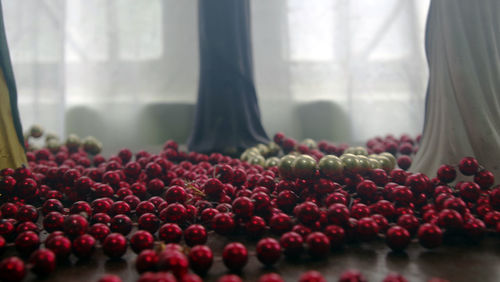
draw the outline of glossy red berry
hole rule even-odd
[[[0,263],[0,280],[9,282],[13,282],[22,281],[26,274],[26,270],[25,265],[23,261],[17,257],[9,257],[4,259]]]
[[[207,240],[208,236],[206,230],[203,226],[198,224],[190,225],[190,226],[184,230],[184,239],[186,243],[188,246],[201,245],[205,244]]]
[[[27,231],[20,233],[16,238],[15,242],[15,246],[17,251],[24,256],[26,256],[30,254],[38,248],[40,244],[40,240],[38,235],[35,232],[31,231]]]
[[[57,235],[55,236],[47,239],[44,246],[54,252],[58,260],[64,260],[68,258],[71,253],[71,241],[66,237],[61,235]]]
[[[135,264],[136,270],[140,273],[142,273],[148,271],[155,271],[157,266],[158,260],[158,255],[155,250],[148,249],[144,249],[146,250],[141,251],[139,255],[137,256]]]
[[[217,233],[221,235],[227,235],[233,232],[235,225],[234,219],[232,217],[230,213],[218,213],[212,218],[211,223],[212,229]]]
[[[84,234],[74,239],[72,243],[72,250],[76,257],[83,259],[90,258],[94,252],[96,243],[96,239],[92,236],[88,234]]]
[[[468,176],[469,175],[473,175],[477,172],[479,168],[479,164],[475,158],[471,157],[464,157],[459,163],[459,169],[461,173]]]
[[[299,282],[326,282],[327,280],[323,277],[321,273],[317,271],[311,270],[312,271],[308,271],[301,275],[299,279]]]
[[[311,257],[316,258],[322,258],[326,256],[327,256],[330,251],[330,241],[328,237],[323,233],[319,232],[313,232],[307,236],[306,241],[308,253],[309,253]]]
[[[138,230],[131,236],[130,241],[130,245],[132,250],[137,254],[146,249],[152,249],[154,246],[154,238],[153,236],[150,232],[142,230]]]
[[[183,253],[176,251],[169,251],[165,250],[159,254],[158,266],[158,270],[163,271],[170,271],[179,279],[187,274],[189,262],[187,258]]]
[[[104,240],[102,246],[103,251],[105,255],[113,259],[116,259],[121,257],[126,253],[127,249],[127,240],[122,234],[118,233],[110,233]]]
[[[284,282],[283,278],[278,274],[276,273],[266,273],[268,274],[263,274],[263,275],[259,277],[258,282]]]
[[[213,261],[213,255],[212,251],[208,246],[202,245],[197,245],[190,249],[189,258],[189,265],[196,273],[201,274],[205,274],[209,270],[212,265]]]
[[[89,228],[89,232],[87,232],[97,240],[102,242],[111,232],[110,228],[106,225],[102,223],[96,223]]]
[[[356,270],[346,270],[348,271],[344,271],[340,276],[338,281],[341,282],[367,282],[366,278],[362,275],[362,273]]]
[[[234,271],[241,270],[246,264],[248,260],[248,253],[246,248],[243,244],[239,243],[230,243],[225,246],[222,254],[224,263],[229,269]]]
[[[404,228],[396,225],[397,226],[393,226],[387,230],[386,237],[386,243],[392,250],[397,251],[401,251],[405,249],[410,243],[411,239],[410,232]]]
[[[182,230],[177,224],[173,223],[166,223],[159,229],[158,234],[159,239],[165,242],[166,243],[179,243],[182,238]]]
[[[66,234],[71,237],[76,237],[81,235],[87,232],[88,227],[88,223],[86,219],[82,216],[80,215],[74,214],[66,217],[63,224],[63,229],[65,233]]]
[[[426,223],[421,225],[418,231],[418,236],[419,242],[423,247],[431,249],[440,246],[442,243],[443,238],[443,234],[440,228],[437,226],[433,224],[429,223]]]
[[[112,218],[110,222],[110,226],[111,232],[119,233],[126,236],[127,235],[131,232],[133,223],[131,219],[127,216],[123,214],[118,214]]]
[[[281,248],[280,243],[276,240],[272,238],[263,238],[257,243],[256,248],[257,257],[259,261],[265,265],[272,265],[276,263],[279,259],[281,255]]]
[[[39,249],[32,253],[29,259],[29,264],[31,264],[31,271],[39,276],[45,276],[55,271],[56,265],[56,255],[51,250],[47,249]]]

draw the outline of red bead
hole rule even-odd
[[[250,218],[253,215],[254,211],[254,205],[252,201],[252,200],[247,197],[238,197],[233,201],[232,205],[233,213],[238,217],[246,219]]]
[[[153,234],[158,230],[160,226],[160,222],[159,218],[155,215],[151,213],[143,213],[138,219],[138,227],[139,229],[148,231]]]
[[[131,209],[129,204],[123,201],[117,201],[113,203],[111,207],[110,212],[113,215],[121,215],[119,214],[127,215],[130,213]]]
[[[118,214],[111,219],[110,224],[110,228],[112,232],[119,233],[126,236],[127,235],[131,232],[132,228],[132,223],[131,219],[127,216],[123,214]]]
[[[258,260],[265,265],[272,265],[276,263],[279,259],[281,255],[281,247],[278,241],[272,238],[265,238],[260,240],[257,244],[256,248],[257,256]]]
[[[494,228],[499,221],[500,223],[500,211],[493,211],[486,213],[486,215],[484,217],[484,222],[486,225],[486,226]]]
[[[5,241],[4,237],[0,236],[0,255],[4,253],[3,252],[5,251],[6,243],[6,239]]]
[[[462,199],[468,202],[476,202],[478,199],[480,195],[481,191],[480,192],[480,187],[478,184],[471,182],[466,182],[461,185],[460,184],[459,192]]]
[[[159,239],[165,242],[166,243],[179,243],[182,238],[182,230],[177,224],[173,223],[166,223],[159,229],[158,234]]]
[[[456,176],[456,171],[454,167],[449,165],[441,165],[438,170],[437,172],[437,176],[439,180],[443,183],[449,183],[455,180]]]
[[[264,219],[258,216],[252,216],[247,222],[245,226],[246,230],[246,234],[252,238],[260,238],[264,233],[266,229],[266,223]]]
[[[348,209],[344,204],[337,203],[329,206],[327,211],[328,223],[338,225],[342,225],[346,224],[349,219],[350,215],[350,213]]]
[[[320,272],[312,270],[310,271],[308,271],[301,275],[299,279],[299,282],[326,282],[326,279],[322,276]]]
[[[230,243],[224,247],[223,254],[222,253],[224,263],[229,269],[234,271],[241,270],[246,264],[248,260],[248,253],[246,248],[243,244],[239,243]]]
[[[23,222],[18,225],[16,229],[16,232],[19,234],[26,231],[32,231],[38,234],[39,232],[38,226],[34,223],[29,221],[27,222]]]
[[[56,235],[56,236],[49,238],[45,241],[45,247],[49,249],[55,253],[56,257],[60,260],[64,260],[68,258],[71,253],[71,242],[67,237],[60,235]]]
[[[189,258],[189,265],[196,273],[201,274],[205,274],[209,270],[212,265],[213,261],[213,255],[212,251],[208,246],[202,245],[197,245],[190,249]]]
[[[397,251],[401,251],[405,249],[410,243],[411,239],[410,232],[406,229],[400,226],[395,225],[390,228],[389,228],[386,234],[386,243],[392,250]]]
[[[202,189],[209,198],[214,199],[218,199],[222,195],[224,188],[224,186],[222,182],[218,179],[211,178],[213,179],[209,179],[203,186]]]
[[[462,215],[463,215],[468,212],[468,209],[466,204],[462,199],[458,198],[451,197],[444,200],[444,203],[443,208],[448,209],[456,210],[458,212]]]
[[[189,262],[186,256],[180,252],[176,251],[168,251],[166,250],[159,254],[158,266],[158,270],[170,271],[179,279],[187,273],[188,269]]]
[[[278,213],[273,215],[269,221],[269,225],[272,232],[278,235],[282,234],[291,230],[292,228],[292,221],[290,217],[286,214],[282,213]]]
[[[150,282],[154,281],[169,282],[176,282],[177,280],[173,274],[169,272],[159,272],[155,273],[151,272],[146,272],[141,275],[141,276],[138,281],[139,282]]]
[[[345,232],[343,228],[337,225],[328,225],[330,226],[326,226],[323,232],[329,238],[331,247],[333,249],[337,249],[343,246],[345,242]]]
[[[83,259],[91,257],[95,249],[96,241],[96,239],[92,236],[88,234],[84,234],[74,239],[72,243],[72,250],[76,257]]]
[[[105,274],[97,281],[100,282],[122,282],[121,278],[119,276],[112,274]]]
[[[404,155],[402,155],[397,158],[397,163],[400,168],[405,171],[411,166],[412,162],[412,161],[411,157]]]
[[[155,250],[148,249],[142,250],[136,259],[135,266],[138,272],[141,273],[148,271],[155,271],[158,261],[158,255]]]
[[[330,243],[329,239],[324,233],[318,232],[313,232],[307,236],[306,241],[308,249],[308,253],[314,258],[321,258],[327,256],[330,250]]]
[[[168,203],[172,203],[177,202],[182,204],[186,201],[187,197],[187,196],[186,192],[183,187],[175,185],[168,188],[165,194],[165,199]]]
[[[178,203],[171,203],[173,204],[168,204],[168,206],[160,212],[159,216],[162,221],[165,222],[177,223],[179,224],[183,223],[187,216],[187,212],[185,207],[182,204]]]
[[[489,196],[489,200],[491,205],[495,210],[499,210],[500,212],[500,186],[496,186],[490,193]]]
[[[70,209],[70,213],[72,214],[76,214],[85,213],[87,217],[88,216],[90,217],[92,214],[92,210],[91,205],[84,201],[79,201],[74,203],[73,204]]]
[[[426,224],[421,225],[418,231],[418,236],[419,242],[423,247],[431,249],[440,246],[442,243],[443,238],[443,234],[440,228],[437,226],[433,224],[429,223],[424,223]]]
[[[63,204],[58,200],[56,199],[49,199],[45,201],[42,206],[42,214],[46,215],[47,214],[54,211],[57,212],[62,212],[64,208]]]
[[[320,214],[318,206],[315,203],[308,201],[297,206],[298,208],[297,219],[302,223],[305,225],[310,225],[314,223],[315,221],[319,219]]]
[[[438,225],[443,228],[444,228],[449,231],[456,231],[462,228],[463,226],[463,219],[461,215],[457,211],[449,209],[444,209],[439,213],[438,218]]]
[[[431,184],[430,180],[425,174],[421,173],[416,173],[407,177],[405,184],[405,185],[409,187],[414,194],[420,194],[422,193],[427,194],[433,191],[431,191],[432,187],[432,182]]]
[[[185,241],[188,246],[201,245],[205,244],[207,240],[208,236],[206,231],[204,227],[203,226],[198,224],[193,224],[195,225],[190,225],[184,232],[184,237]]]
[[[362,199],[370,201],[374,200],[376,196],[377,192],[377,187],[375,183],[373,181],[369,180],[363,180],[356,186],[356,190],[358,194]]]
[[[276,199],[277,207],[286,212],[291,211],[297,203],[298,199],[297,195],[293,192],[289,190],[284,190],[279,193]]]
[[[76,237],[83,234],[87,232],[88,227],[88,223],[86,219],[83,216],[79,215],[70,215],[65,218],[63,225],[63,229],[66,235],[73,237]]]
[[[102,223],[97,223],[93,225],[90,228],[88,233],[94,237],[96,239],[102,242],[111,232],[111,231],[108,226]]]
[[[8,282],[13,282],[22,281],[26,274],[25,264],[22,260],[17,257],[11,257],[3,259],[0,263],[0,280]]]
[[[126,253],[127,249],[127,240],[122,234],[118,233],[111,233],[104,239],[102,247],[103,251],[105,255],[113,259],[119,258],[121,257]]]
[[[62,230],[63,228],[64,217],[61,213],[57,212],[50,212],[44,217],[43,221],[43,225],[44,229],[48,232],[52,232],[58,230]]]
[[[8,203],[4,203],[0,208],[1,213],[3,218],[15,218],[17,214],[18,210],[18,206],[13,203],[7,202]]]
[[[39,247],[40,243],[40,241],[39,237],[35,232],[31,231],[26,231],[21,233],[17,236],[17,237],[15,241],[15,246],[17,251],[20,253],[25,256],[30,254]]]
[[[474,218],[467,221],[465,223],[463,227],[465,235],[471,240],[474,241],[478,241],[482,239],[486,231],[486,227],[483,221]]]
[[[276,273],[268,273],[266,274],[262,274],[264,275],[260,276],[258,282],[284,282],[283,278],[278,274]]]
[[[406,229],[411,235],[412,236],[416,234],[420,225],[418,218],[413,215],[409,214],[404,214],[399,217],[397,221],[397,224],[402,227]]]
[[[227,235],[233,232],[235,225],[234,219],[232,217],[230,213],[219,213],[214,216],[211,221],[212,228],[213,228],[215,232],[221,235]]]
[[[132,249],[135,253],[139,253],[143,250],[146,249],[152,249],[154,246],[154,238],[152,234],[147,231],[141,230],[139,230],[134,233],[130,239],[130,244]]]
[[[39,276],[45,276],[55,271],[56,265],[56,255],[51,250],[47,249],[39,249],[32,253],[29,259],[29,263],[32,265],[31,270],[34,273]]]
[[[341,282],[367,282],[366,278],[358,271],[356,270],[347,270],[349,271],[344,271],[340,276],[338,281]]]
[[[350,212],[350,216],[356,219],[358,219],[369,216],[370,214],[370,210],[365,204],[359,203],[355,203],[357,204],[352,205]]]
[[[34,206],[30,205],[22,205],[18,210],[16,218],[18,221],[23,222],[27,221],[36,222],[39,216],[37,209]]]
[[[360,219],[359,218],[358,223],[357,230],[358,238],[364,241],[369,241],[376,238],[379,230],[378,225],[373,218],[369,217],[364,217]]]
[[[400,274],[396,274],[390,273],[392,274],[388,274],[384,279],[383,282],[408,282],[408,280],[401,275]]]
[[[296,258],[302,253],[304,248],[303,249],[304,238],[299,234],[295,232],[291,231],[286,233],[281,236],[280,240],[280,244],[283,250],[283,252],[287,257]]]
[[[459,169],[462,174],[467,175],[474,175],[477,171],[479,169],[479,165],[476,159],[472,157],[464,157],[459,163]]]

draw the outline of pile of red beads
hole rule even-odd
[[[433,180],[420,173],[410,173],[394,166],[400,162],[387,152],[397,147],[400,154],[410,153],[409,144],[418,143],[406,138],[369,141],[366,149],[320,143],[318,150],[288,142],[284,136],[276,135],[277,153],[298,151],[263,166],[217,154],[186,153],[179,150],[176,142],[168,141],[159,155],[141,151],[135,154],[126,149],[107,159],[99,155],[91,157],[80,148],[59,147],[56,152],[44,149],[28,153],[29,168],[6,169],[0,170],[0,251],[13,244],[20,257],[5,257],[0,263],[0,280],[19,281],[25,276],[27,267],[38,276],[50,275],[55,269],[57,261],[73,256],[82,259],[92,257],[95,249],[100,248],[110,259],[121,258],[129,249],[138,254],[135,264],[142,276],[140,281],[199,281],[199,277],[188,270],[202,276],[210,270],[215,256],[206,244],[211,231],[223,236],[243,234],[258,240],[255,251],[257,259],[265,266],[275,265],[283,256],[295,257],[307,254],[312,258],[320,259],[347,244],[383,239],[393,251],[402,251],[414,240],[425,248],[435,248],[441,245],[446,234],[478,241],[488,232],[500,232],[500,187],[494,185],[494,175],[480,166],[474,158],[466,157],[456,166],[442,165]],[[234,242],[225,246],[221,255],[224,264],[231,271],[243,270],[248,260],[249,252],[244,244]],[[471,181],[463,181],[451,186],[458,172],[471,177]],[[324,281],[315,273],[308,273],[299,281]],[[280,281],[277,277],[270,275],[260,281]],[[233,275],[220,281],[238,281]],[[42,241],[41,230],[51,233]],[[385,281],[405,281],[391,278]],[[379,154],[370,156],[368,151]]]

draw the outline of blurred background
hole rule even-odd
[[[104,142],[104,153],[108,155],[125,146],[134,150],[160,147],[169,138],[185,144],[193,124],[199,73],[197,0],[3,0],[5,26],[18,89],[19,108],[24,129],[35,123],[61,136],[74,132],[82,137],[92,135]],[[371,137],[407,133],[413,135],[420,134],[423,125],[425,93],[428,75],[424,49],[425,22],[429,0],[307,0],[251,0],[251,22],[255,80],[264,127],[270,136],[279,131],[299,140],[306,138],[361,144]]]

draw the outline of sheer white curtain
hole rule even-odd
[[[257,85],[260,101],[263,108],[264,122],[270,132],[281,130],[297,138],[311,137],[356,143],[360,143],[377,135],[409,133],[416,134],[422,130],[427,72],[424,50],[424,28],[429,1],[413,0],[309,0],[257,1],[253,3],[253,30]]]
[[[195,104],[198,73],[197,1],[157,0],[138,1],[129,0],[3,0],[6,30],[19,92],[19,105],[24,128],[34,123],[40,124],[50,131],[63,135],[74,131],[83,136],[94,135],[101,139],[110,153],[124,145],[137,149],[159,143],[157,131],[162,131],[172,117],[159,114],[151,118],[151,107],[160,104]],[[182,119],[177,122],[187,129],[191,121]],[[168,133],[162,137],[168,138]]]
[[[103,141],[107,152],[112,153],[124,145],[136,149],[160,144],[168,137],[185,143],[192,122],[192,108],[197,96],[198,63],[197,0],[2,0],[5,24],[19,93],[19,105],[24,128],[36,122],[56,133],[65,134],[73,131],[83,136],[94,135]],[[362,142],[375,135],[410,133],[415,135],[422,129],[427,68],[423,48],[423,33],[428,0],[252,0],[252,29],[256,82],[264,125],[270,135],[280,130],[297,139],[308,137],[337,141]]]

